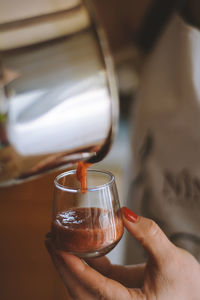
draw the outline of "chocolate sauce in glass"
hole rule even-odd
[[[57,248],[62,249],[75,254],[83,257],[90,256],[98,256],[103,255],[110,251],[119,241],[123,234],[123,223],[121,217],[121,212],[119,211],[117,215],[113,215],[112,211],[105,209],[92,207],[90,208],[73,208],[66,211],[61,212],[57,215],[52,224],[52,235]]]

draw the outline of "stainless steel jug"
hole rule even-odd
[[[104,158],[110,148],[118,119],[118,102],[115,78],[111,59],[103,33],[90,2],[84,2],[73,0],[55,3],[51,8],[47,0],[36,0],[32,6],[23,0],[14,1],[16,6],[11,11],[9,5],[13,5],[11,0],[0,0],[1,4],[0,21],[0,185],[4,186],[9,184],[18,183],[42,174],[53,169],[82,160],[97,162]],[[19,6],[20,2],[24,4],[23,9]]]

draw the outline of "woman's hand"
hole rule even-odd
[[[76,300],[96,300],[100,299],[109,300],[171,300],[200,300],[200,266],[193,256],[184,250],[177,247],[171,243],[156,223],[149,219],[138,217],[127,208],[123,208],[124,216],[124,224],[126,228],[136,239],[140,241],[149,254],[148,264],[131,266],[126,266],[112,265],[106,257],[88,260],[87,264],[77,257],[62,251],[56,250],[50,238],[46,240],[46,245],[54,263],[64,282],[72,298]]]

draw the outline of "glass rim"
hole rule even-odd
[[[92,169],[89,169],[88,168],[87,173],[100,173],[109,176],[109,181],[104,184],[96,186],[96,187],[89,188],[88,187],[87,192],[91,192],[101,190],[111,185],[115,182],[115,177],[112,173],[108,171]],[[73,193],[77,193],[81,192],[81,189],[79,188],[75,189],[75,188],[66,187],[65,185],[59,183],[58,180],[64,177],[72,174],[76,174],[76,169],[74,169],[62,173],[55,177],[54,182],[55,187],[56,187],[64,191],[70,192]]]

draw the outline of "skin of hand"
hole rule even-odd
[[[172,244],[157,224],[152,220],[136,215],[127,208],[123,208],[123,216],[124,224],[129,233],[140,242],[150,255],[146,264],[129,266],[112,265],[106,257],[87,260],[86,262],[71,254],[56,249],[50,237],[45,242],[48,251],[60,275],[72,298],[76,300],[170,300],[200,300],[200,265],[193,256],[186,251]]]

